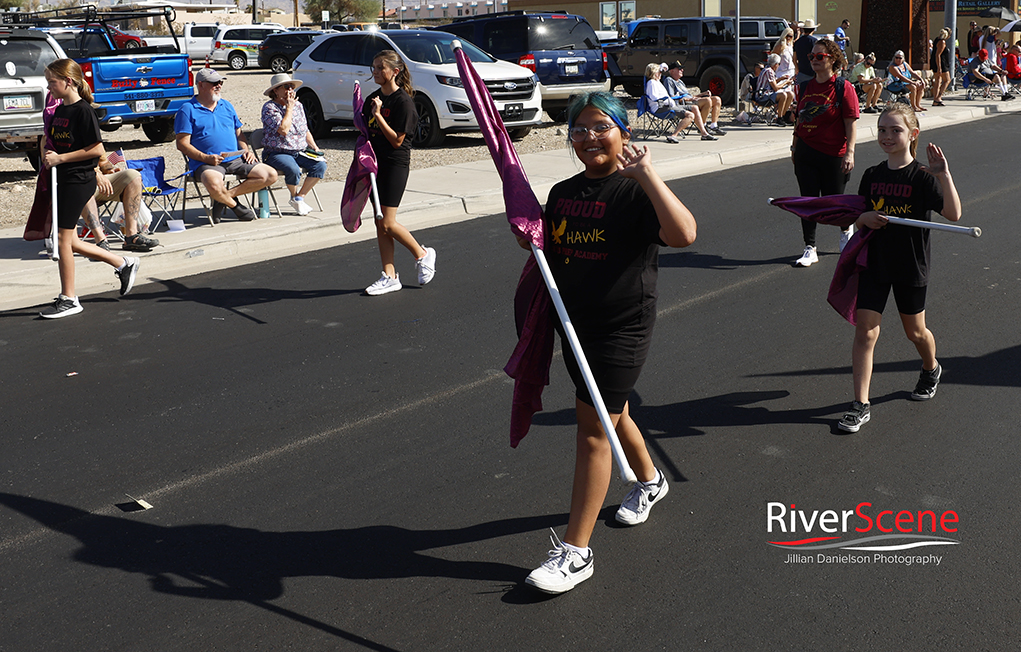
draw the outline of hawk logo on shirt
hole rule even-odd
[[[554,228],[551,234],[553,238],[554,244],[562,244],[561,236],[565,233],[567,225],[567,221],[565,217],[559,226]]]

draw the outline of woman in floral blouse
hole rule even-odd
[[[290,204],[300,215],[307,215],[312,209],[303,199],[326,174],[326,161],[315,154],[319,151],[312,135],[308,129],[306,117],[301,103],[297,101],[295,91],[303,82],[284,73],[272,76],[270,87],[263,93],[271,99],[263,105],[261,116],[263,124],[263,162],[278,170],[285,177],[285,183],[291,195]],[[309,172],[299,191],[298,186],[303,170]]]

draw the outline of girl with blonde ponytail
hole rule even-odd
[[[383,50],[374,57],[372,70],[373,80],[381,87],[366,99],[362,110],[378,165],[377,183],[382,219],[376,219],[377,240],[383,269],[381,277],[364,291],[371,297],[401,290],[402,285],[394,263],[395,241],[410,251],[415,258],[419,286],[432,281],[436,265],[436,253],[434,249],[421,246],[407,228],[396,221],[396,214],[406,186],[410,169],[411,134],[417,129],[419,120],[412,97],[413,92],[410,73],[401,57],[394,50]]]
[[[53,149],[44,149],[42,161],[45,170],[55,168],[59,200],[57,204],[58,248],[60,254],[58,266],[62,291],[52,305],[39,313],[44,318],[60,318],[80,313],[82,309],[75,292],[75,270],[74,253],[110,264],[120,280],[120,292],[123,296],[132,288],[138,267],[138,259],[119,256],[78,238],[76,226],[81,212],[97,190],[96,169],[103,150],[99,121],[91,105],[92,95],[78,64],[71,59],[59,59],[46,67],[45,76],[50,94],[63,103],[55,109],[47,134]]]

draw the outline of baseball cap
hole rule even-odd
[[[195,76],[196,82],[205,82],[216,83],[225,80],[225,77],[220,74],[219,72],[212,68],[202,68]]]
[[[684,70],[682,65],[679,61],[675,61],[669,65],[668,70],[678,69],[679,70]]]

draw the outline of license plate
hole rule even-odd
[[[576,64],[565,64],[565,75],[579,75],[579,64],[575,63]]]
[[[33,109],[33,101],[31,96],[4,96],[4,110],[18,110]]]
[[[135,102],[135,112],[138,113],[151,112],[155,111],[155,100],[141,100]]]
[[[523,116],[523,103],[515,103],[513,104],[507,104],[503,112],[503,116],[505,120],[520,120]]]

